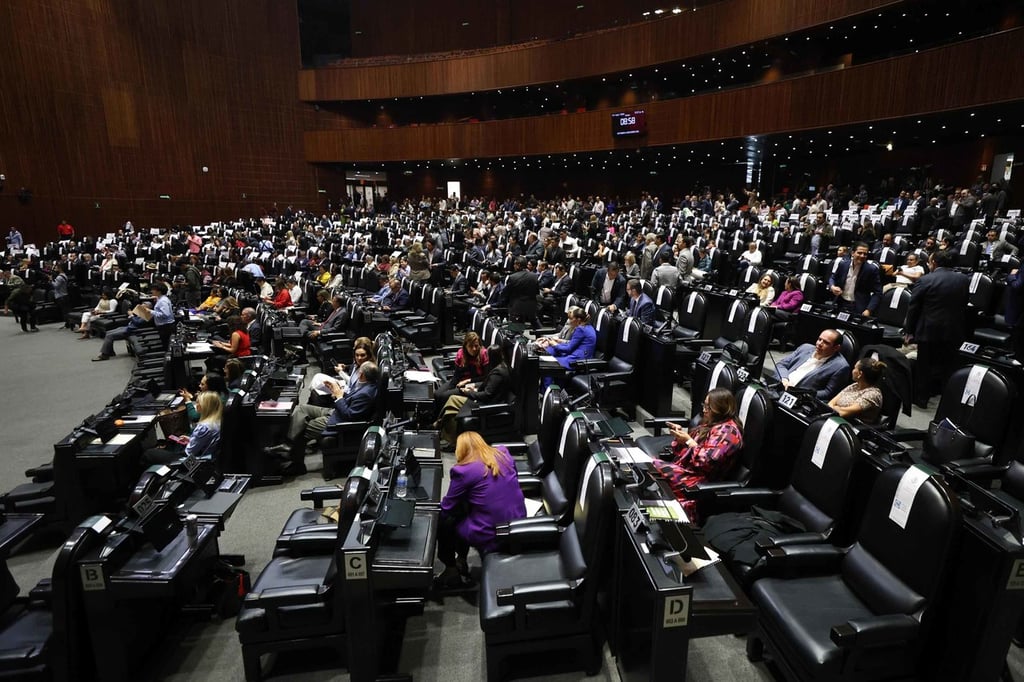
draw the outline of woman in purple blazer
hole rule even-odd
[[[441,504],[441,521],[438,534],[438,559],[446,565],[444,571],[436,577],[435,585],[442,588],[458,587],[469,574],[467,560],[470,545],[482,553],[496,549],[495,528],[511,520],[525,517],[526,512],[523,494],[519,486],[515,465],[509,452],[503,447],[496,448],[489,446],[478,432],[467,431],[459,435],[456,444],[456,465],[451,468],[449,489]]]

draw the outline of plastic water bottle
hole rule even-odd
[[[400,471],[396,481],[395,497],[399,499],[403,499],[407,497],[408,491],[408,479],[405,468],[400,470]]]

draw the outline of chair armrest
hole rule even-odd
[[[358,429],[364,430],[368,428],[372,425],[370,421],[364,420],[363,421],[341,422],[327,426],[321,434],[321,438],[326,437],[336,437],[343,432]]]
[[[653,436],[660,436],[661,434],[662,428],[671,422],[683,422],[687,421],[687,417],[683,414],[672,417],[658,417],[645,419],[643,422],[643,426],[648,429],[653,429]]]
[[[756,543],[756,549],[759,554],[763,556],[773,547],[786,547],[800,545],[820,544],[828,541],[826,534],[814,532],[803,532],[777,536],[770,538],[765,541],[760,541]]]
[[[727,493],[745,488],[741,483],[734,481],[718,481],[716,482],[703,482],[685,486],[685,492],[688,499],[702,500],[711,499],[722,493]]]
[[[483,416],[491,414],[501,414],[514,409],[510,403],[502,402],[503,403],[498,403],[483,405],[477,405],[472,408],[471,414],[475,416]]]
[[[770,548],[765,555],[766,563],[765,567],[766,575],[786,578],[814,574],[822,574],[839,571],[842,560],[846,554],[846,550],[829,544],[811,544],[776,547]]]
[[[977,482],[979,481],[988,482],[1001,477],[1009,470],[1009,466],[992,464],[991,462],[982,460],[971,459],[969,460],[956,460],[946,463],[944,467],[972,481]]]
[[[524,519],[519,519],[496,528],[496,539],[502,552],[516,554],[532,550],[551,550],[558,547],[562,530],[551,517],[529,517]]]
[[[923,430],[894,430],[889,435],[894,441],[901,442],[906,442],[923,441],[927,435],[927,431]]]
[[[573,600],[575,589],[574,581],[564,580],[555,580],[543,582],[523,584],[497,590],[496,595],[497,605],[502,606],[513,605],[517,607],[538,603]]]
[[[830,638],[839,648],[868,647],[884,645],[893,645],[910,641],[916,637],[920,628],[919,622],[910,616],[903,614],[891,614],[849,621],[842,625],[835,626],[831,629]]]
[[[510,454],[514,456],[521,454],[527,450],[529,446],[525,441],[515,441],[513,442],[508,442],[492,443],[491,446],[496,448],[497,447],[502,446],[509,450]]]
[[[582,359],[573,361],[570,364],[571,369],[589,372],[593,372],[601,369],[607,367],[607,361],[602,359]]]
[[[519,485],[524,495],[532,497],[541,495],[542,483],[539,477],[532,475],[527,475],[519,474],[518,479]]]
[[[300,499],[303,501],[314,501],[314,508],[321,509],[325,500],[340,500],[344,495],[344,489],[338,486],[318,486],[314,488],[300,491]]]
[[[278,548],[286,551],[290,557],[329,555],[334,551],[338,540],[338,529],[336,525],[320,525],[315,527],[311,527],[307,530],[300,529],[289,537],[279,539]]]
[[[39,602],[49,607],[52,607],[53,589],[51,578],[42,578],[29,592],[29,602]]]
[[[277,588],[273,587],[257,592],[251,592],[246,595],[245,600],[246,606],[257,608],[276,608],[285,606],[306,605],[312,604],[322,601],[322,595],[325,588],[321,585],[301,585],[303,586],[281,587]]]
[[[607,383],[617,380],[626,380],[634,377],[634,371],[623,371],[621,372],[603,372],[598,374],[593,377],[594,382]]]
[[[713,344],[714,339],[693,338],[695,339],[676,339],[676,343],[680,345],[689,346],[705,346]]]

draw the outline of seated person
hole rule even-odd
[[[293,306],[292,299],[287,286],[286,282],[279,280],[275,285],[275,292],[273,297],[268,297],[262,300],[277,309],[283,309]]]
[[[220,444],[220,430],[223,407],[221,396],[211,390],[198,394],[195,404],[200,420],[189,436],[168,442],[164,447],[150,448],[143,453],[142,460],[145,465],[170,463],[182,458],[191,456],[198,457],[215,453]]]
[[[566,370],[571,369],[571,363],[577,360],[589,359],[593,358],[597,340],[596,330],[590,323],[589,316],[584,309],[574,306],[568,313],[571,330],[568,341],[546,346],[545,350],[551,356]]]
[[[140,304],[134,309],[127,325],[110,330],[105,334],[99,356],[92,361],[104,361],[115,355],[114,343],[119,340],[124,340],[135,333],[140,329],[151,324],[152,311],[144,304]],[[148,319],[145,315],[149,315]]]
[[[775,297],[775,291],[771,276],[765,273],[758,281],[753,283],[746,289],[746,293],[750,293],[755,294],[758,298],[760,306],[765,307],[769,306]]]
[[[226,402],[228,395],[228,389],[225,377],[217,373],[209,372],[201,377],[198,387],[198,394],[209,392],[216,394],[221,398],[222,403]],[[185,405],[191,423],[197,423],[200,419],[198,408],[195,402],[196,396],[186,389],[182,388],[178,393],[186,400]]]
[[[917,282],[925,274],[923,266],[920,264],[918,254],[914,252],[910,252],[906,257],[905,265],[894,271],[895,277],[895,281],[884,286],[883,292],[893,288],[905,288]]]
[[[649,326],[655,324],[656,314],[656,308],[654,302],[648,295],[643,293],[640,281],[637,279],[630,279],[627,283],[627,292],[629,297],[628,312],[628,316],[637,318],[641,323]]]
[[[388,311],[397,310],[401,310],[407,307],[409,303],[409,293],[403,289],[400,280],[396,278],[390,278],[388,282],[387,290],[383,295],[379,294],[372,299],[380,304],[381,310]]]
[[[330,298],[330,301],[325,302],[326,310],[322,308],[317,316],[318,320],[308,319],[300,321],[299,328],[305,338],[317,339],[321,334],[344,330],[348,326],[349,314],[342,297],[337,295]],[[327,295],[327,290],[322,290],[318,294],[318,298],[321,293]]]
[[[333,407],[320,407],[306,403],[295,407],[291,414],[291,420],[284,444],[265,449],[268,454],[288,458],[281,466],[289,473],[297,475],[305,473],[306,439],[317,440],[326,428],[342,422],[366,420],[373,415],[377,396],[380,371],[375,363],[367,362],[362,365],[358,380],[352,388],[345,390],[336,382],[330,381],[326,385],[335,401]]]
[[[572,322],[572,308],[566,314],[566,322],[560,330],[553,335],[546,336],[537,338],[534,342],[536,349],[543,349],[560,344],[567,343],[571,335],[574,328]]]
[[[455,441],[456,418],[460,415],[467,416],[476,404],[490,404],[504,401],[512,387],[510,371],[505,359],[503,350],[499,343],[487,349],[490,369],[481,381],[465,383],[458,389],[458,393],[449,396],[442,409],[436,425],[440,431],[441,439],[446,442],[448,448],[454,447]]]
[[[215,349],[222,351],[227,354],[215,355],[206,361],[207,368],[223,375],[223,367],[227,358],[239,358],[251,355],[251,340],[246,330],[246,325],[241,316],[233,315],[226,322],[230,335],[229,341],[212,341],[210,345]]]
[[[224,378],[228,391],[233,393],[241,390],[241,382],[244,372],[244,368],[241,362],[236,358],[231,358],[226,361],[224,369]]]
[[[882,378],[886,367],[885,363],[865,356],[855,364],[852,371],[853,383],[841,390],[828,404],[837,414],[846,419],[856,418],[870,425],[876,425],[881,415],[883,395],[878,385]]]
[[[495,531],[497,526],[526,516],[524,499],[512,458],[503,445],[495,448],[487,444],[478,432],[469,431],[459,434],[455,449],[456,463],[450,470],[451,482],[447,493],[442,501],[437,546],[437,558],[445,565],[445,569],[436,579],[435,584],[441,588],[460,587],[469,575],[467,559],[470,545],[482,553],[496,550]]]
[[[769,304],[769,311],[774,319],[780,321],[787,321],[798,312],[804,300],[804,296],[799,287],[799,278],[792,276],[786,279],[783,292]]]
[[[347,370],[343,364],[338,364],[334,367],[337,377],[322,373],[315,374],[310,382],[311,389],[310,400],[315,404],[321,404],[320,400],[331,397],[331,392],[327,385],[333,382],[342,384],[343,392],[351,389],[359,380],[362,366],[367,362],[376,363],[375,351],[372,340],[367,337],[358,337],[353,344],[353,365]]]
[[[81,334],[80,339],[87,339],[91,337],[90,323],[92,319],[115,312],[117,308],[117,301],[113,298],[112,291],[108,288],[103,288],[100,299],[92,310],[82,313],[80,324],[78,328],[73,330]]]
[[[434,394],[434,400],[435,412],[440,411],[450,396],[460,394],[463,386],[483,378],[489,366],[489,358],[488,351],[482,347],[481,339],[477,333],[470,331],[465,334],[462,346],[456,353],[453,364],[453,376],[446,385],[437,389]]]
[[[849,364],[840,352],[841,344],[841,335],[836,329],[824,329],[814,344],[803,344],[776,363],[776,377],[786,389],[793,386],[814,391],[818,400],[827,401],[834,397],[846,382],[849,375]]]
[[[197,308],[197,310],[204,311],[213,311],[220,301],[227,296],[226,292],[220,287],[213,287],[210,294]]]
[[[671,445],[671,456],[667,461],[654,460],[652,466],[667,478],[669,485],[692,523],[697,523],[695,502],[686,497],[686,488],[700,483],[721,480],[730,472],[743,445],[742,426],[738,421],[736,400],[731,392],[723,388],[715,388],[708,392],[703,403],[700,425],[691,432],[677,424],[669,423],[668,427],[674,439]]]

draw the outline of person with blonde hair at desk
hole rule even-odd
[[[496,527],[512,520],[526,517],[525,503],[512,457],[504,446],[491,447],[478,432],[468,431],[459,435],[456,444],[456,463],[450,470],[450,486],[442,502],[438,532],[437,557],[446,567],[435,579],[435,586],[442,589],[464,586],[469,575],[467,558],[470,546],[482,554],[496,549]]]
[[[146,465],[171,463],[183,457],[201,457],[208,454],[214,454],[219,447],[220,443],[223,402],[221,395],[214,391],[203,391],[195,399],[195,406],[200,419],[189,436],[170,440],[162,447],[148,449],[143,453],[142,460]]]

